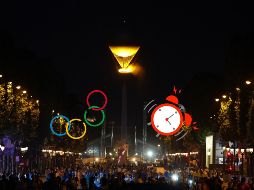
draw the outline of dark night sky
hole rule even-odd
[[[10,5],[1,12],[4,16],[3,27],[10,31],[14,39],[15,47],[28,49],[39,57],[49,58],[50,64],[54,65],[63,77],[66,88],[66,94],[76,93],[81,97],[85,97],[90,90],[101,89],[107,92],[110,101],[108,107],[108,116],[110,120],[119,120],[121,105],[121,81],[116,69],[116,62],[107,47],[114,43],[127,41],[131,44],[141,46],[135,60],[144,69],[142,75],[131,78],[128,82],[129,114],[132,121],[131,125],[136,124],[141,127],[141,118],[139,118],[142,108],[142,102],[154,98],[167,96],[171,92],[173,85],[184,88],[195,74],[201,72],[209,72],[222,73],[224,69],[225,53],[225,48],[235,32],[249,32],[252,24],[247,10],[243,9],[238,5],[225,4],[213,5],[204,3],[200,4],[192,2],[187,4],[181,3],[170,4],[168,10],[162,15],[156,15],[156,11],[164,11],[157,9],[150,14],[139,12],[139,16],[131,15],[110,16],[95,14],[88,16],[86,4],[80,1],[62,1],[58,4],[51,1],[43,1],[43,3],[18,1],[14,10]],[[129,110],[140,110],[138,114]]]

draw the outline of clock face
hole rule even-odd
[[[183,122],[183,117],[180,109],[176,106],[172,104],[167,103],[157,106],[153,111],[151,117],[151,122],[152,126],[157,133],[168,136],[168,135],[172,135],[178,132],[182,126]]]

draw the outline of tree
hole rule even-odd
[[[22,141],[26,143],[31,143],[35,139],[37,135],[37,131],[39,124],[39,113],[40,115],[39,106],[39,101],[29,97],[26,91],[21,91],[20,87],[14,88],[12,82],[8,82],[6,83],[1,83],[0,86],[0,127],[1,131],[0,135],[2,136],[6,135],[11,137],[15,141]]]

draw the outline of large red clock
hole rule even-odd
[[[173,135],[177,133],[181,128],[183,125],[183,116],[181,111],[179,107],[178,107],[173,104],[168,103],[164,103],[157,106],[153,111],[151,115],[151,123],[153,128],[158,134],[166,136]]]

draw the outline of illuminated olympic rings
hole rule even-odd
[[[82,135],[78,137],[73,137],[72,134],[71,136],[69,132],[70,128],[69,130],[70,126],[68,129],[68,125],[66,125],[66,132],[69,137],[75,140],[76,140],[80,139],[84,137],[86,133],[86,125],[87,124],[83,123],[84,129],[84,131]],[[72,123],[74,121],[82,121],[79,119],[73,119],[69,121],[71,122],[69,123]]]
[[[100,90],[95,90],[91,91],[88,95],[86,99],[86,102],[89,108],[91,108],[92,108],[92,110],[96,111],[100,111],[104,109],[106,107],[108,100],[106,94]],[[91,107],[90,102],[89,104],[89,99],[92,94],[94,94],[95,93],[100,93],[104,96],[105,102],[101,108],[97,107],[98,106],[93,106]]]
[[[98,124],[94,124],[90,123],[87,119],[87,109],[84,113],[84,119],[87,124],[93,127],[97,127],[101,125],[101,123],[102,125],[105,119],[105,114],[103,110],[100,110],[102,114],[102,119]],[[96,110],[93,108],[97,108],[96,109],[100,107],[97,106],[90,106],[88,109]]]
[[[69,120],[69,118],[63,115],[60,115],[53,117],[50,123],[50,129],[53,134],[59,137],[61,137],[67,134],[69,137],[75,140],[77,140],[82,138],[85,136],[87,129],[86,124],[92,127],[97,127],[103,124],[105,120],[105,113],[103,110],[106,106],[108,102],[108,99],[105,93],[100,90],[92,90],[88,95],[86,99],[86,102],[88,106],[88,110],[99,111],[101,112],[102,116],[102,117],[101,121],[96,124],[94,124],[88,121],[87,116],[87,110],[84,111],[84,123],[83,121],[84,131],[82,135],[78,137],[74,137],[69,133],[71,128],[71,123],[74,121],[80,121],[81,123],[81,119],[73,119]],[[98,93],[102,94],[105,100],[105,102],[102,107],[95,106],[91,106],[89,102],[89,99],[92,94],[95,94],[93,93]],[[66,132],[64,133],[58,133],[54,131],[53,126],[54,121],[59,118],[62,118],[67,121],[65,128]]]
[[[54,120],[62,117],[64,119],[68,122],[68,125],[66,126],[70,126],[68,128],[69,131],[71,126],[70,124],[71,124],[69,119],[65,116],[61,115],[58,115],[53,118],[52,119],[50,123],[50,129],[53,134],[59,137],[66,135],[66,131],[65,133],[56,133],[53,128],[53,124]]]

